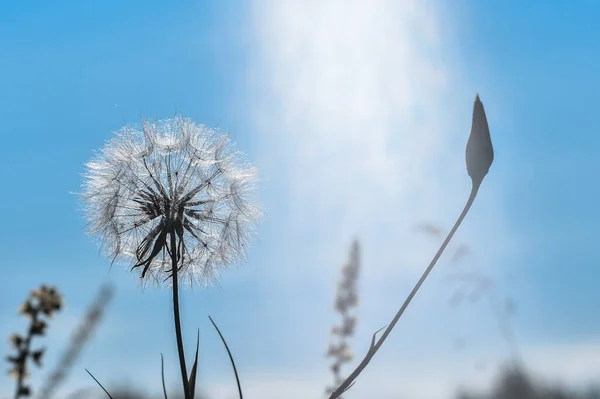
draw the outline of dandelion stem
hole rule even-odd
[[[430,273],[450,241],[470,209],[479,189],[481,182],[474,182],[471,191],[469,198],[461,214],[429,265],[410,293],[397,313],[376,343],[374,339],[367,353],[364,358],[354,371],[344,381],[329,397],[329,399],[335,399],[340,397],[344,392],[348,390],[355,380],[366,367],[388,336],[420,288],[423,283]]]
[[[172,270],[173,294],[174,316],[175,327],[178,351],[184,391],[185,399],[190,399],[189,388],[187,373],[181,329],[181,325],[179,309],[178,283],[178,279],[177,275],[178,271],[176,244],[176,237],[174,231],[170,233],[171,249]]]

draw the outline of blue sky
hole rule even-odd
[[[373,363],[348,395],[350,399],[379,388],[379,398],[401,394],[434,398],[451,397],[455,385],[485,386],[508,353],[485,302],[450,308],[447,300],[457,288],[446,281],[453,268],[477,271],[493,278],[496,296],[514,298],[519,310],[511,322],[527,366],[577,385],[597,376],[600,354],[600,322],[597,316],[599,269],[595,238],[600,191],[594,181],[600,167],[596,93],[600,90],[600,30],[594,26],[600,15],[599,3],[434,1],[309,2],[259,0],[246,2],[81,2],[2,4],[0,15],[0,113],[3,148],[0,167],[2,224],[1,232],[0,335],[25,328],[15,311],[29,290],[43,283],[58,285],[68,306],[58,317],[44,342],[49,348],[46,371],[51,367],[102,282],[113,282],[118,289],[102,323],[61,392],[94,386],[82,368],[90,368],[107,386],[131,382],[159,393],[159,355],[164,352],[170,386],[177,387],[178,374],[169,289],[138,289],[137,277],[118,265],[110,267],[86,232],[77,198],[85,163],[122,124],[180,114],[227,132],[261,171],[261,200],[266,213],[246,263],[223,274],[219,287],[183,293],[184,340],[191,349],[197,327],[201,329],[200,384],[215,397],[231,397],[235,388],[226,355],[206,316],[213,316],[230,342],[249,396],[278,397],[283,390],[299,397],[319,396],[331,377],[323,356],[333,320],[333,288],[352,239],[357,236],[363,245],[360,322],[354,348],[358,358],[365,352],[372,332],[387,323],[440,243],[413,228],[423,221],[449,229],[468,195],[469,180],[463,165],[473,97],[479,92],[487,113],[497,157],[472,211],[448,252],[467,242],[472,252],[458,265],[443,259]],[[0,399],[12,393],[11,381],[0,375]],[[453,348],[457,336],[469,342],[465,350]],[[406,379],[401,386],[390,385],[387,375]],[[34,383],[45,375],[36,371]]]

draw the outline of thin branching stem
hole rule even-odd
[[[172,278],[174,320],[176,333],[177,344],[184,391],[185,399],[190,399],[189,388],[187,373],[181,329],[181,325],[179,307],[178,282],[178,274],[177,255],[175,250],[176,244],[176,237],[174,231],[170,233],[171,241]]]
[[[430,273],[450,241],[465,217],[472,205],[477,194],[480,184],[474,183],[468,200],[461,214],[448,234],[446,238],[429,265],[408,296],[399,310],[385,330],[379,339],[375,342],[375,337],[377,332],[373,335],[373,339],[370,347],[366,355],[358,366],[330,396],[329,399],[335,399],[340,397],[343,393],[349,389],[359,375],[366,367],[387,338],[402,315]]]
[[[236,366],[231,352],[222,334],[216,324],[213,320],[211,316],[209,316],[209,318],[211,322],[217,331],[228,353],[234,372],[238,388],[239,395],[240,399],[243,399],[243,395],[241,385],[238,374]]]

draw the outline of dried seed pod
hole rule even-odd
[[[45,335],[47,324],[47,323],[42,320],[35,320],[32,325],[31,328],[31,334],[34,335],[38,335],[42,336]]]
[[[35,364],[39,367],[43,366],[42,365],[42,359],[45,352],[45,348],[41,348],[41,349],[34,351],[31,354],[31,356]]]
[[[14,348],[19,349],[24,341],[24,338],[22,337],[18,334],[14,334],[10,336],[9,341]]]
[[[28,317],[33,317],[33,316],[37,311],[33,306],[29,300],[28,300],[22,304],[18,309],[18,312]]]

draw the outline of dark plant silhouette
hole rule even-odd
[[[16,381],[16,386],[14,398],[27,397],[32,396],[32,388],[25,383],[28,374],[28,361],[32,360],[38,367],[42,367],[42,362],[45,350],[44,348],[34,350],[31,348],[33,338],[44,336],[48,325],[48,320],[63,307],[63,299],[59,292],[53,287],[49,287],[41,284],[40,288],[32,290],[30,294],[23,304],[19,307],[19,313],[29,318],[30,322],[26,335],[14,334],[10,337],[10,342],[18,354],[6,358],[11,365],[9,373],[13,375]]]
[[[257,170],[241,160],[241,153],[234,151],[228,137],[215,130],[181,117],[153,122],[143,121],[141,127],[127,126],[119,131],[94,160],[88,163],[82,196],[85,203],[90,233],[97,236],[104,249],[113,261],[120,260],[140,271],[141,281],[169,282],[172,286],[174,323],[183,389],[186,399],[194,398],[196,361],[188,375],[184,351],[179,305],[179,284],[207,285],[215,281],[217,272],[245,258],[247,245],[261,213],[252,200]]]
[[[466,204],[458,219],[429,265],[399,310],[385,330],[380,338],[376,339],[377,331],[373,335],[371,345],[366,355],[357,367],[339,386],[328,398],[333,399],[338,398],[352,386],[359,375],[366,367],[384,342],[416,294],[442,254],[471,207],[475,199],[482,182],[489,170],[494,158],[494,154],[488,124],[483,105],[477,94],[474,104],[471,132],[466,147],[466,165],[468,174],[472,181],[472,189]]]

